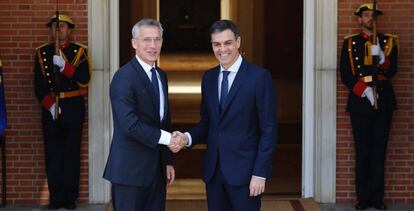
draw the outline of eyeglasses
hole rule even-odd
[[[154,38],[148,37],[147,37],[140,39],[141,38],[136,38],[134,39],[140,40],[145,44],[149,44],[153,42],[156,44],[158,44],[162,43],[163,39],[159,37]]]

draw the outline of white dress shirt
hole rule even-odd
[[[219,100],[220,102],[221,94],[221,87],[223,76],[223,71],[228,71],[230,72],[228,76],[228,91],[227,89],[228,93],[230,89],[235,78],[240,67],[242,62],[242,58],[240,54],[239,56],[233,65],[226,69],[222,66],[220,64],[220,73],[218,79],[218,94]]]
[[[148,64],[143,61],[136,55],[136,57],[139,63],[143,68],[149,79],[151,81],[152,74],[151,69],[153,68],[156,69],[157,76],[159,86],[159,90],[160,108],[159,114],[160,116],[160,120],[162,120],[164,116],[165,110],[164,112],[165,101],[164,92],[162,83],[160,79],[160,76],[157,69],[155,67],[155,65],[152,66]],[[161,144],[165,145],[169,145],[170,143],[171,135],[172,134],[166,131],[162,130],[161,131],[161,136],[158,143]]]

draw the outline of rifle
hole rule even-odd
[[[55,87],[54,92],[55,90],[55,120],[58,120],[59,114],[59,93],[60,95],[59,86],[59,77],[60,69],[56,64],[54,67]],[[61,56],[60,55],[60,27],[59,14],[58,1],[56,1],[56,16],[55,35],[55,55]]]
[[[372,73],[372,82],[371,84],[373,89],[374,101],[374,109],[377,110],[378,108],[378,102],[377,98],[378,94],[377,92],[378,78],[378,72],[379,56],[377,55],[375,56],[373,56]],[[376,25],[377,21],[377,14],[376,16],[377,10],[377,1],[375,0],[373,0],[373,39],[372,43],[373,45],[377,45],[378,44],[377,39],[377,29]]]

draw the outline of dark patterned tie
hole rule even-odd
[[[156,104],[158,109],[157,109],[159,112],[160,102],[160,96],[159,85],[157,76],[155,68],[151,68],[151,74],[152,72],[151,81],[154,89],[155,95]]]
[[[230,72],[231,71],[222,71],[223,75],[221,86],[220,104],[220,112],[222,112],[224,108],[224,107],[228,92],[228,76]]]

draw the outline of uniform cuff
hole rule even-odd
[[[54,94],[50,94],[46,96],[45,96],[42,101],[41,103],[43,107],[44,108],[48,110],[50,109],[50,108],[55,102],[54,98],[55,96]]]
[[[63,70],[61,73],[62,74],[68,78],[72,78],[72,77],[74,73],[75,68],[74,67],[72,64],[67,62],[67,64],[66,62]]]
[[[385,59],[384,63],[379,66],[380,69],[383,70],[387,70],[390,66],[390,61],[388,57],[385,57]]]
[[[356,95],[361,97],[363,93],[367,86],[366,84],[360,81],[358,81],[353,88],[353,90],[352,90],[355,95],[356,93]]]

